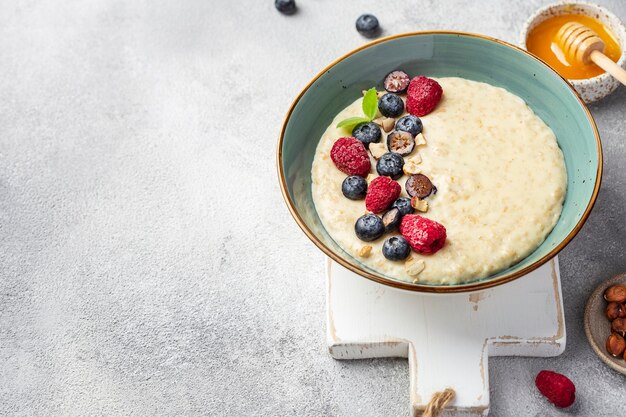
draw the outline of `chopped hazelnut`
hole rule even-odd
[[[382,143],[370,143],[369,148],[370,152],[375,159],[379,159],[382,155],[386,153],[386,149],[384,143],[380,142]]]
[[[425,137],[424,137],[423,133],[419,133],[415,138],[415,144],[418,145],[425,145],[426,143]]]
[[[422,160],[420,155],[416,154],[410,158],[406,159],[403,168],[403,170],[406,175],[410,175],[417,174],[421,173],[421,170],[418,164],[420,164]]]
[[[369,245],[365,245],[359,250],[358,255],[358,256],[366,258],[370,256],[372,248],[373,247]]]
[[[421,199],[416,196],[413,196],[411,200],[411,206],[415,209],[420,212],[427,212],[428,210],[428,202],[425,200]]]
[[[391,118],[385,118],[384,120],[383,118],[382,125],[383,129],[385,132],[389,132],[394,128],[395,124],[395,119]]]

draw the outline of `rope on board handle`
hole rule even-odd
[[[446,388],[445,390],[435,393],[427,405],[422,417],[435,417],[439,416],[447,404],[453,399],[455,395],[455,391],[451,388]]]

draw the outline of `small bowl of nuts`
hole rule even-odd
[[[590,297],[586,305],[584,321],[586,335],[595,353],[608,365],[615,370],[626,375],[626,273],[622,273],[605,281],[597,287]]]

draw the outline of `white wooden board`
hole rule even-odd
[[[479,292],[447,295],[423,294],[397,289],[376,283],[359,276],[327,259],[327,335],[330,354],[338,360],[384,357],[408,357],[410,374],[410,415],[419,416],[433,394],[447,387],[454,388],[457,397],[447,406],[445,416],[487,415],[489,408],[488,356],[558,356],[565,348],[566,335],[558,263],[558,259],[554,258],[539,269],[510,283]]]

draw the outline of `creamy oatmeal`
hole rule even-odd
[[[346,131],[335,127],[340,120],[362,115],[360,98],[337,115],[319,141],[312,167],[312,192],[315,205],[324,226],[337,243],[361,262],[386,275],[406,281],[452,284],[486,277],[519,261],[540,245],[559,219],[566,190],[566,171],[563,157],[553,132],[520,98],[501,88],[460,78],[436,78],[443,88],[443,98],[433,113],[422,117],[424,143],[417,142],[414,151],[404,159],[417,165],[412,167],[428,176],[438,191],[427,198],[427,212],[418,214],[443,224],[447,230],[447,241],[441,250],[429,256],[412,251],[407,261],[390,261],[383,256],[381,247],[388,234],[372,242],[358,240],[354,230],[355,221],[366,212],[364,202],[346,199],[340,189],[346,175],[336,168],[329,155],[333,143],[340,137],[351,136]],[[376,176],[376,160],[370,155],[372,167],[368,183]],[[401,196],[406,196],[406,175],[396,181],[402,186]],[[383,129],[381,144],[386,143],[386,133]]]

